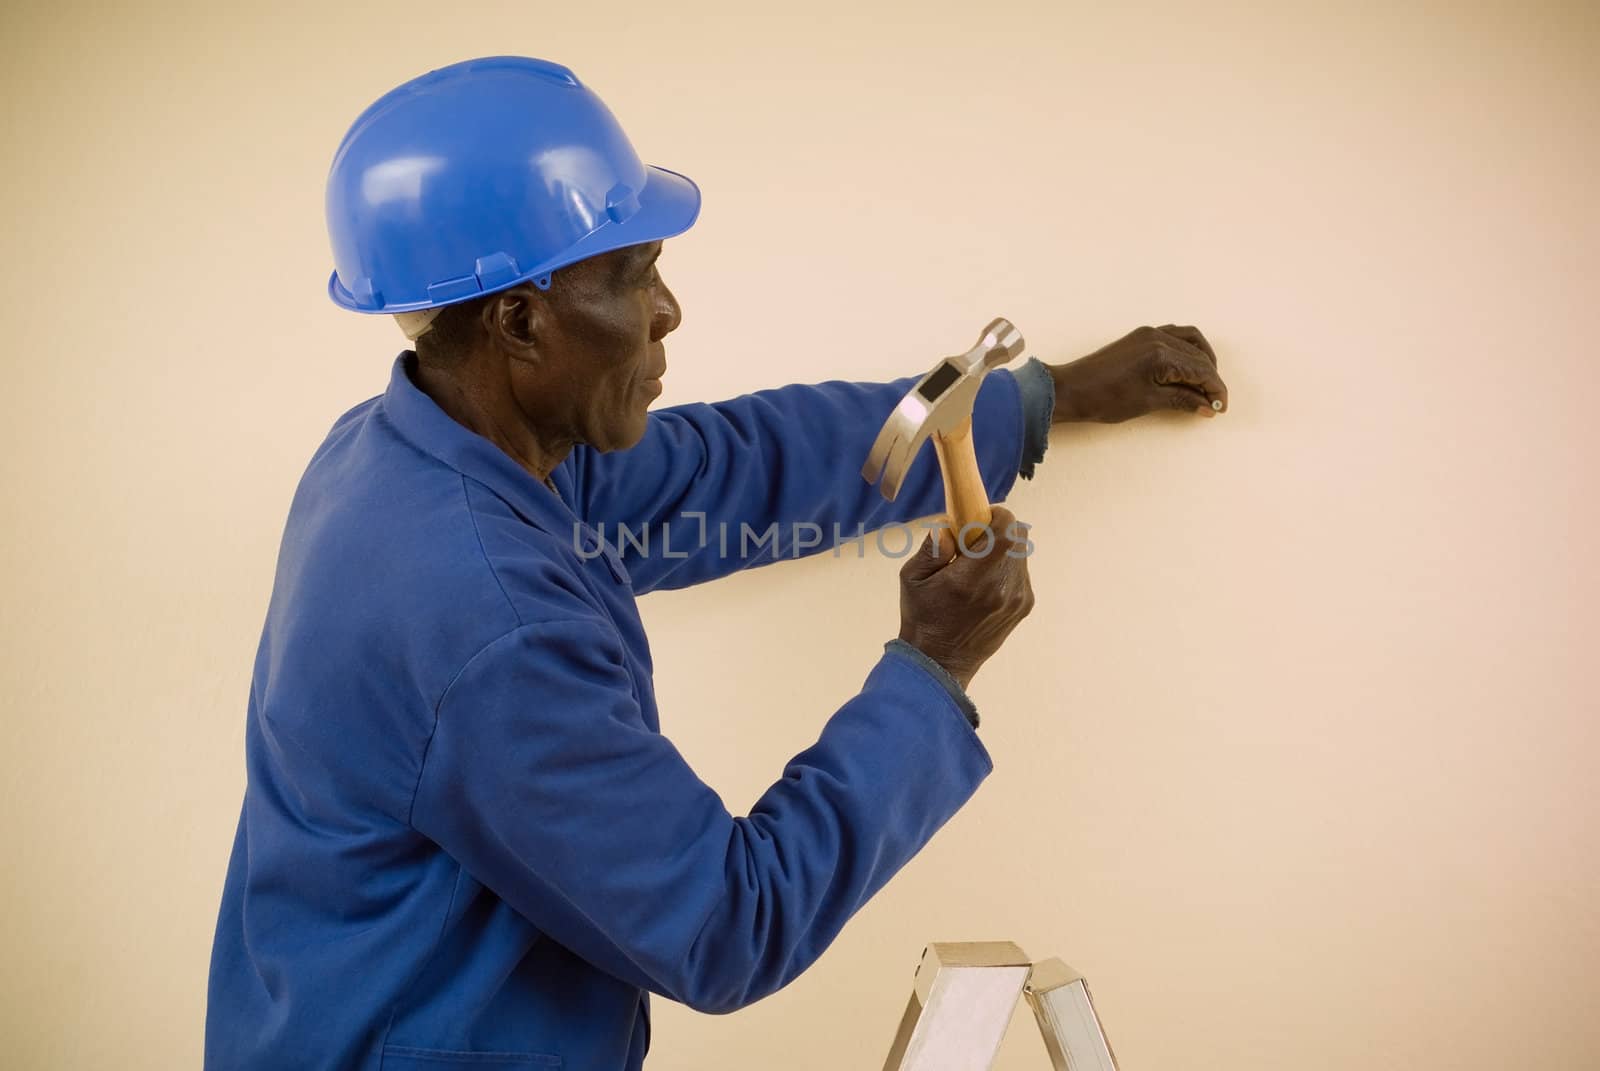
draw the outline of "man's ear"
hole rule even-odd
[[[545,332],[549,310],[542,296],[530,282],[512,287],[495,295],[494,300],[486,302],[482,314],[482,325],[493,349],[506,353],[512,360],[536,360],[538,342]]]

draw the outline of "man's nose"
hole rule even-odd
[[[658,340],[678,328],[682,319],[682,310],[674,295],[663,283],[658,289],[659,299],[656,306],[652,324],[652,340]]]

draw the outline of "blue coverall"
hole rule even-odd
[[[966,697],[942,669],[898,639],[889,641],[861,687],[743,817],[733,817],[659,729],[650,654],[634,597],[833,547],[835,523],[843,537],[943,512],[943,490],[932,448],[923,451],[891,504],[859,472],[882,421],[916,381],[796,385],[652,412],[637,447],[607,454],[579,445],[551,475],[559,497],[497,447],[450,418],[412,383],[413,352],[397,357],[386,392],[341,415],[313,457],[293,497],[249,695],[245,754],[248,779],[213,943],[205,1037],[208,1069],[559,1069],[637,1071],[649,1046],[649,992],[709,1013],[730,1013],[782,988],[818,958],[847,922],[970,797],[992,768]],[[1054,395],[1045,367],[1032,359],[1019,369],[990,372],[978,394],[972,426],[985,485],[996,502],[1041,458]],[[777,522],[777,537],[740,559],[741,524],[760,536]],[[649,554],[616,534],[618,521],[650,534]],[[809,547],[794,521],[818,524],[826,538]]]

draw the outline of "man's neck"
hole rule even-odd
[[[413,380],[417,387],[456,422],[493,443],[550,490],[557,491],[549,475],[569,455],[572,441],[546,441],[530,428],[511,395],[508,385],[491,385],[419,362],[412,361]]]

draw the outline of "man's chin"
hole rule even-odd
[[[641,442],[648,428],[648,411],[641,410],[636,422],[627,429],[619,434],[615,450],[627,450]]]

